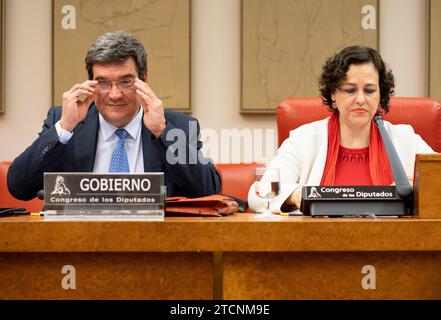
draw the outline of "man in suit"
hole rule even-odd
[[[177,196],[198,197],[218,193],[221,185],[219,175],[210,160],[205,158],[200,151],[202,144],[199,138],[199,125],[196,119],[180,113],[165,109],[162,102],[147,84],[147,56],[141,43],[129,33],[118,31],[107,33],[99,37],[89,49],[85,59],[89,80],[76,84],[68,91],[63,94],[62,107],[51,107],[38,138],[20,155],[13,161],[8,173],[8,188],[11,194],[18,199],[27,200],[34,198],[43,187],[43,172],[164,172],[167,196]]]

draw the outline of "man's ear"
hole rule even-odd
[[[140,81],[141,80],[145,82],[149,81],[148,80],[147,73],[144,74],[144,75],[140,77]]]

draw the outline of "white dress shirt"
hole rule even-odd
[[[98,138],[94,168],[94,172],[99,173],[105,173],[109,172],[109,168],[113,152],[119,140],[115,133],[118,128],[109,123],[99,113],[99,127]],[[130,172],[140,173],[144,171],[143,152],[141,140],[141,129],[143,113],[143,109],[141,107],[138,113],[124,128],[128,133],[128,134],[125,140],[125,146],[128,158],[129,168]]]

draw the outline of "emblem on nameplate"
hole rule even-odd
[[[52,193],[51,191],[51,195],[70,195],[70,191],[66,186],[64,181],[64,177],[60,175],[57,175],[55,181],[54,187]]]

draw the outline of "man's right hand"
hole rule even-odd
[[[89,106],[96,97],[96,91],[95,87],[98,82],[94,80],[88,80],[80,84],[76,84],[68,91],[63,94],[62,113],[60,121],[61,128],[71,133],[80,121],[81,122],[86,116]]]

